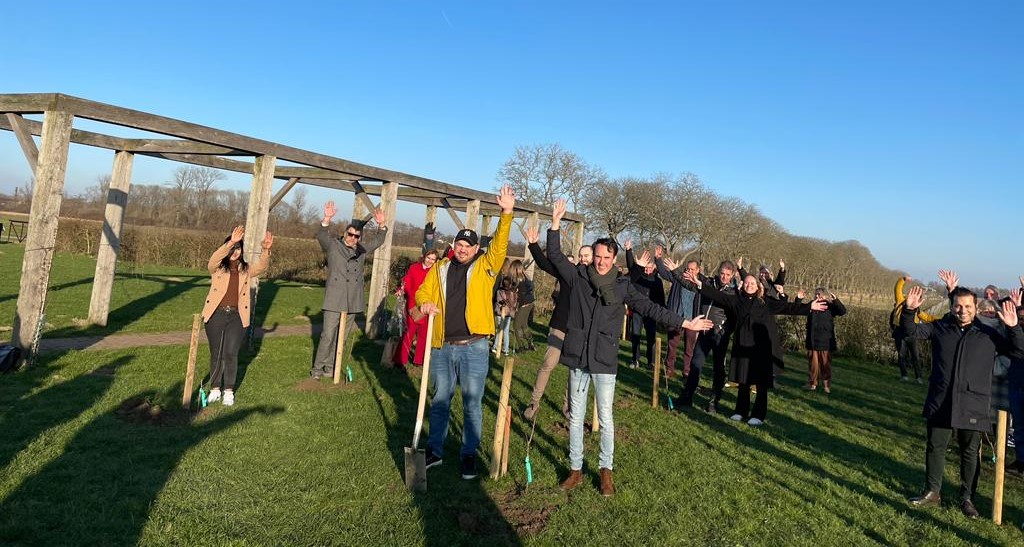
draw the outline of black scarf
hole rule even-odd
[[[615,289],[616,281],[618,277],[618,271],[614,268],[610,269],[607,274],[599,274],[593,264],[587,266],[587,272],[590,283],[598,292],[604,305],[619,305],[624,302]]]

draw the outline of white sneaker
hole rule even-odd
[[[730,419],[733,421],[742,421],[742,416],[739,414],[735,414],[730,417]]]
[[[755,418],[750,418],[747,423],[748,425],[757,427],[762,425],[763,421],[759,419]]]
[[[209,393],[207,397],[207,404],[211,404],[221,399],[221,391],[217,388],[213,388]]]
[[[234,403],[234,392],[230,390],[226,390],[223,395],[223,406],[232,406]]]

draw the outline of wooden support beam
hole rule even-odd
[[[38,161],[38,150],[31,134],[23,117],[17,114],[11,113],[7,113],[5,116],[29,164],[31,171],[35,173]]]
[[[72,129],[70,142],[74,143],[117,151],[124,149],[123,143],[124,139],[86,131]],[[42,123],[29,119],[21,118],[21,122],[30,135],[41,136],[42,132]],[[15,128],[8,117],[0,117],[0,129],[15,131]]]
[[[471,230],[479,231],[480,215],[480,200],[476,199],[468,201],[466,208],[466,218],[465,227]]]
[[[525,228],[527,222],[526,218],[518,220],[513,219],[513,225],[515,225],[525,240],[526,236],[527,238]]]
[[[5,113],[37,114],[49,111],[68,111],[61,95],[52,93],[35,93],[33,94],[8,94],[0,95],[0,112]]]
[[[368,300],[366,333],[369,338],[374,339],[380,335],[377,328],[381,322],[379,317],[386,311],[386,300],[391,291],[389,285],[393,236],[397,199],[398,183],[384,183],[384,191],[382,192],[380,208],[385,216],[387,229],[383,243],[374,253]]]
[[[584,244],[585,230],[585,224],[581,221],[577,221],[574,226],[575,227],[574,236],[572,243],[572,248],[571,252],[575,255]]]
[[[13,323],[12,343],[20,348],[24,357],[34,362],[34,350],[42,329],[49,278],[58,224],[58,217],[62,200],[73,116],[69,111],[52,110],[45,113],[41,142],[29,218],[29,230],[25,242],[23,262],[16,311]]]
[[[291,177],[286,183],[273,197],[271,200],[269,208],[271,210],[279,203],[280,203],[288,192],[297,184],[300,179],[295,177]]]
[[[458,216],[453,209],[448,203],[446,199],[442,199],[442,205],[453,221],[456,225],[459,231],[466,228],[466,226]]]
[[[491,224],[494,217],[493,215],[484,214],[483,217],[482,224],[480,232],[481,235],[490,235],[491,231]]]
[[[254,166],[243,244],[245,250],[246,260],[249,264],[255,264],[263,251],[261,244],[267,230],[273,179],[277,159],[273,156],[266,155],[256,158]],[[250,325],[255,325],[255,314],[259,285],[259,278],[252,278],[250,282],[250,310],[241,310],[241,313],[249,313]]]
[[[115,155],[104,215],[104,224],[101,233],[97,255],[95,272],[88,316],[90,323],[106,327],[109,313],[112,290],[120,248],[123,218],[129,195],[134,154],[129,152],[119,151]]]
[[[364,201],[357,199],[353,199],[353,210],[351,220],[354,223],[368,218],[371,214],[370,210],[368,210]]]
[[[210,155],[245,156],[253,156],[251,152],[220,146],[180,139],[122,139],[124,150],[139,153],[164,153]]]
[[[377,206],[369,197],[358,181],[351,180],[349,183],[355,194],[355,199],[362,201],[367,210],[371,212],[375,210]]]

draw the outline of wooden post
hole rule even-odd
[[[622,329],[622,340],[627,340],[627,326],[630,321],[629,310],[628,305],[624,305],[624,310]]]
[[[398,184],[393,182],[385,182],[382,186],[379,207],[383,210],[386,220],[387,229],[383,244],[374,252],[366,316],[367,320],[366,333],[371,340],[378,337],[379,314],[383,313],[386,299],[390,291],[389,287],[392,246],[398,191]]]
[[[661,337],[656,335],[655,342],[653,371],[653,380],[652,399],[651,403],[653,408],[658,408],[659,404],[658,397],[661,363]]]
[[[182,400],[182,408],[187,409],[190,407],[191,397],[194,381],[197,356],[200,328],[202,324],[202,314],[193,314],[193,320],[189,350],[183,391]]]
[[[49,110],[45,112],[35,181],[29,217],[28,232],[25,242],[22,270],[15,317],[13,322],[12,343],[20,348],[24,359],[33,359],[32,351],[42,329],[41,319],[45,309],[48,284],[58,224],[58,216],[62,200],[70,139],[73,122],[73,114],[62,110]]]
[[[1007,411],[1003,410],[999,410],[997,420],[996,449],[995,478],[995,483],[993,497],[993,511],[992,518],[994,523],[998,525],[1002,525],[1002,515],[1005,472],[1005,460],[1007,429]]]
[[[261,245],[267,229],[273,180],[276,162],[276,157],[267,155],[256,157],[254,165],[243,244],[245,249],[246,261],[250,264],[254,264],[262,253]],[[239,312],[249,314],[251,327],[256,325],[255,314],[259,285],[259,278],[253,278],[249,280],[250,300],[250,308]]]
[[[493,217],[492,215],[483,215],[482,225],[480,231],[481,236],[485,235],[489,235],[491,231],[491,225]]]
[[[115,156],[104,215],[104,223],[98,249],[89,310],[89,322],[106,327],[108,318],[112,291],[121,239],[123,218],[129,194],[134,153],[119,150]]]
[[[593,417],[592,415],[592,432],[599,432],[600,428],[599,420],[596,387],[594,390]]]
[[[495,435],[492,447],[492,455],[490,469],[490,474],[492,479],[497,479],[499,476],[504,449],[504,442],[506,435],[505,430],[507,426],[508,402],[514,364],[514,358],[508,356],[504,361],[504,366],[498,404],[495,429]]]
[[[577,254],[580,248],[584,245],[585,227],[584,223],[581,221],[576,223],[575,224],[575,228],[573,236],[572,253]]]
[[[333,384],[340,384],[342,363],[344,355],[345,336],[345,332],[347,320],[347,312],[341,312],[338,330],[337,343],[334,368],[333,377]]]
[[[509,454],[510,440],[510,434],[514,411],[513,413],[506,404],[506,422],[504,431],[501,464],[500,476],[505,476],[507,473]]]
[[[466,215],[465,228],[479,232],[480,214],[480,199],[472,199],[467,202],[466,207]]]
[[[365,202],[354,195],[353,200],[353,209],[351,221],[353,223],[357,223],[366,217],[370,212],[365,203]]]
[[[21,115],[13,113],[7,113],[6,117],[21,147],[32,172],[36,171],[38,163],[38,150],[30,132],[24,119]]]

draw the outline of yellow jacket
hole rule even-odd
[[[905,278],[901,275],[897,280],[894,289],[894,308],[891,317],[891,327],[898,327],[900,323],[900,319],[903,309],[902,305],[906,298],[903,292],[905,284]],[[938,318],[919,309],[915,318],[915,322],[919,323],[923,321],[928,323],[936,321]]]
[[[494,283],[507,254],[508,242],[513,215],[502,213],[498,225],[487,251],[469,267],[467,286],[466,322],[470,333],[478,335],[493,335],[495,331],[492,300]],[[444,324],[445,304],[444,293],[450,259],[445,258],[434,265],[417,291],[415,299],[417,306],[427,302],[435,303],[441,311],[435,318],[431,346],[440,349],[444,339]]]

